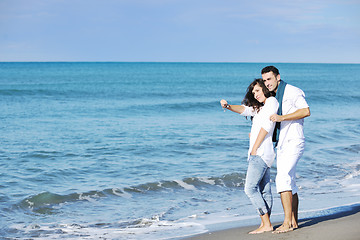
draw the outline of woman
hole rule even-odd
[[[270,183],[270,168],[274,160],[275,154],[273,147],[272,138],[275,124],[270,119],[270,115],[277,113],[279,104],[274,96],[275,94],[269,91],[264,84],[262,79],[255,79],[249,86],[243,101],[242,102],[243,105],[229,105],[225,99],[220,101],[222,107],[245,116],[251,116],[252,120],[252,124],[250,136],[250,145],[248,153],[248,167],[245,184],[245,192],[260,215],[261,220],[261,224],[259,228],[249,233],[250,234],[255,234],[274,230],[270,221],[270,217],[272,205],[272,197]]]

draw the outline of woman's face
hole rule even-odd
[[[260,85],[258,84],[256,84],[253,89],[252,92],[254,96],[255,99],[261,103],[264,103],[266,100],[266,98]]]

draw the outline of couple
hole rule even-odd
[[[282,225],[273,232],[276,233],[281,233],[290,231],[298,227],[298,205],[299,201],[297,193],[298,189],[296,185],[295,178],[296,165],[303,153],[304,149],[303,118],[310,116],[310,111],[302,90],[287,83],[281,80],[279,70],[273,66],[267,66],[261,70],[262,79],[255,79],[249,86],[241,105],[229,105],[225,99],[220,101],[222,107],[245,116],[251,116],[252,124],[250,135],[250,145],[248,155],[248,167],[245,184],[245,192],[260,215],[261,220],[261,224],[258,229],[254,230],[249,234],[256,234],[274,230],[270,221],[270,217],[272,206],[272,197],[270,183],[270,168],[276,155],[273,146],[274,141],[277,149],[277,166],[276,185],[277,191],[280,195],[284,213],[284,221]]]

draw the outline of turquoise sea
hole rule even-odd
[[[257,77],[264,66],[273,64],[279,68],[283,80],[302,89],[310,106],[311,116],[305,120],[306,150],[297,168],[300,203],[300,218],[319,216],[344,211],[360,203],[360,64],[235,63],[19,63],[0,63],[0,236],[4,239],[176,239],[214,229],[257,224],[260,220],[243,190],[247,163],[246,159],[251,121],[221,108],[219,102],[223,98],[234,104],[241,102],[248,84]],[[273,183],[274,201],[272,221],[281,221],[283,216],[281,204]],[[276,162],[272,169],[272,180],[276,179]]]

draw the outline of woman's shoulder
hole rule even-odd
[[[279,104],[277,99],[274,97],[272,96],[268,98],[267,99],[265,103],[264,108],[265,106],[267,107],[271,107],[278,108]]]
[[[267,98],[266,103],[269,103],[267,102],[274,104],[274,103],[278,103],[278,101],[275,97],[271,96],[272,97]]]

